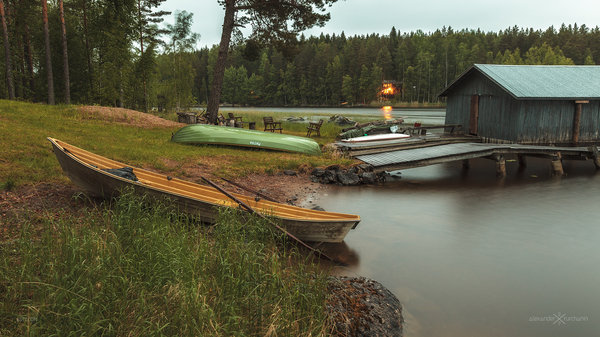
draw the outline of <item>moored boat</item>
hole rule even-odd
[[[388,133],[384,134],[370,135],[347,139],[343,139],[340,141],[349,143],[364,142],[377,141],[394,140],[404,138],[409,138],[410,136],[406,134],[396,133]]]
[[[213,187],[205,186],[186,181],[134,167],[129,171],[135,175],[137,181],[130,180],[104,171],[108,169],[120,169],[128,165],[92,153],[53,138],[48,138],[59,163],[66,175],[74,184],[83,189],[107,198],[117,196],[124,188],[132,187],[137,194],[142,195],[146,194],[152,197],[162,200],[167,200],[183,212],[199,216],[202,221],[211,223],[215,221],[218,207],[226,207],[237,208],[238,204]],[[318,211],[278,203],[234,193],[230,193],[262,214],[279,219],[286,230],[300,240],[322,242],[341,242],[351,229],[355,228],[361,219],[358,215]]]
[[[176,132],[172,137],[171,141],[179,143],[191,143],[214,144],[260,148],[290,152],[296,152],[308,154],[317,155],[321,153],[318,143],[309,138],[283,134],[238,128],[212,125],[202,124],[193,124],[184,127]]]

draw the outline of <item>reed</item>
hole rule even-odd
[[[241,215],[234,210],[221,211],[216,225],[209,227],[200,226],[191,219],[160,203],[148,203],[147,199],[134,196],[128,192],[97,210],[90,209],[84,219],[64,215],[58,218],[25,216],[12,221],[22,221],[22,232],[18,239],[0,246],[0,302],[2,306],[0,318],[0,335],[154,335],[319,336],[327,335],[330,328],[325,318],[326,274],[314,270],[282,236],[260,219]]]

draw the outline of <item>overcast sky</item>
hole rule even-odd
[[[584,24],[591,28],[600,25],[600,0],[507,0],[497,1],[481,0],[461,0],[457,1],[441,0],[422,0],[414,1],[392,0],[340,0],[329,9],[331,19],[324,28],[314,29],[305,32],[306,37],[313,35],[318,36],[321,32],[339,35],[342,31],[348,36],[373,34],[388,35],[393,25],[401,33],[415,31],[419,29],[427,33],[450,26],[455,30],[480,28],[484,32],[492,31],[496,32],[516,25],[523,28],[546,29],[552,25],[557,29],[563,24]],[[166,18],[165,22],[173,23],[175,10],[185,11],[194,13],[193,31],[202,35],[197,48],[219,44],[224,14],[224,9],[214,0],[166,0],[160,9],[174,12],[171,16]]]

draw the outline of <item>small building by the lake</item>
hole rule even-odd
[[[475,64],[450,84],[439,96],[447,98],[445,124],[461,124],[465,133],[482,137],[485,142],[511,142],[524,144],[585,145],[600,144],[600,66],[524,65],[503,65]]]

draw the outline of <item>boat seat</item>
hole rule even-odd
[[[307,137],[311,137],[310,136],[313,131],[316,132],[318,137],[320,137],[320,129],[324,121],[322,120],[324,119],[320,119],[318,123],[314,123],[310,122],[308,127],[307,128]]]
[[[281,122],[275,122],[272,117],[263,117],[264,125],[265,126],[264,131],[271,131],[272,133],[275,131],[279,130],[280,134],[282,134],[282,129]]]

